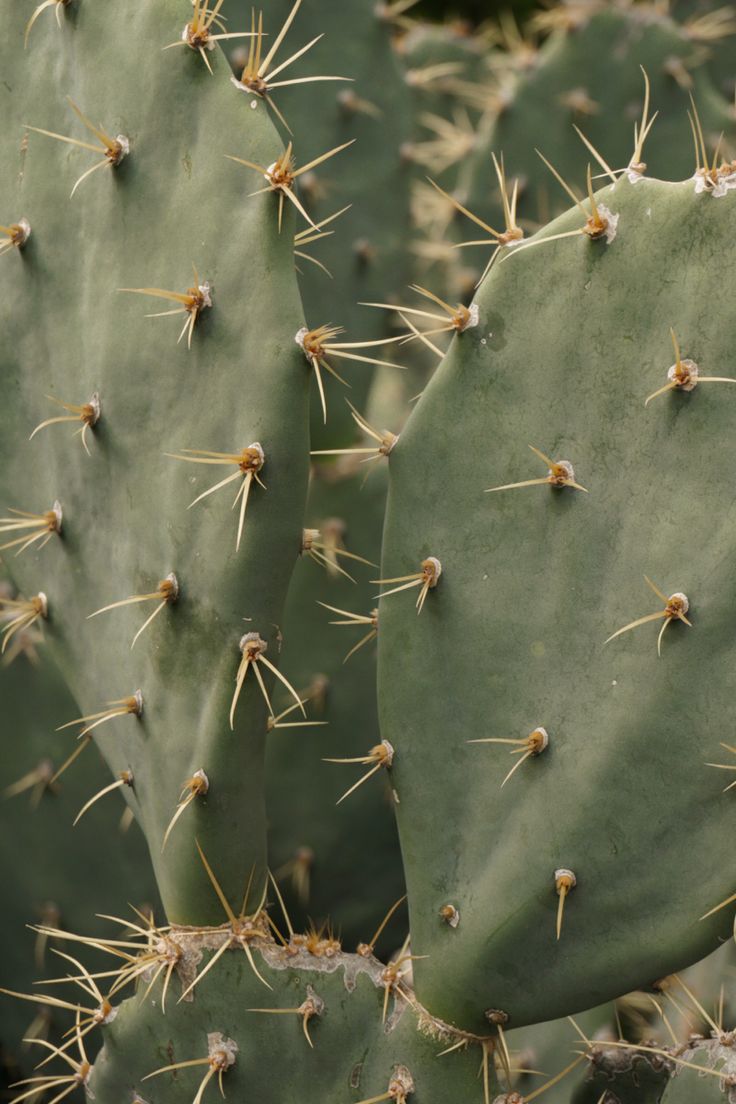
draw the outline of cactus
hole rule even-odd
[[[676,181],[692,174],[693,144],[687,117],[688,94],[692,93],[706,137],[724,135],[723,149],[728,152],[736,136],[733,113],[727,100],[714,86],[702,62],[702,52],[693,29],[677,23],[652,5],[603,5],[592,3],[562,5],[538,18],[554,31],[530,61],[527,48],[517,72],[499,63],[496,90],[489,94],[491,109],[479,135],[476,150],[461,173],[460,190],[472,211],[493,223],[498,217],[498,202],[488,187],[492,151],[504,154],[508,170],[523,181],[519,210],[526,218],[546,220],[563,207],[564,198],[535,152],[535,147],[545,154],[566,179],[581,179],[588,161],[601,172],[595,157],[573,131],[574,124],[616,172],[634,159],[629,146],[631,125],[641,117],[645,91],[641,68],[647,73],[653,103],[659,113],[647,141],[646,157],[650,174]]]
[[[12,664],[0,667],[0,689],[5,735],[0,747],[0,836],[6,892],[0,916],[0,940],[4,949],[2,985],[28,993],[39,972],[54,963],[52,951],[63,946],[29,930],[28,925],[49,924],[73,931],[88,928],[99,937],[109,926],[93,919],[102,904],[113,913],[124,911],[129,900],[141,908],[158,906],[157,895],[139,829],[120,824],[123,807],[112,802],[77,820],[88,797],[109,781],[99,755],[90,753],[62,782],[50,782],[60,764],[58,738],[53,732],[59,717],[69,715],[76,708],[65,686],[44,655],[43,645],[27,637]],[[0,1009],[0,1036],[16,1063],[28,1072],[31,1056],[27,1047],[16,1047],[16,1040],[59,1026],[49,1009],[4,1000]]]
[[[125,795],[145,833],[168,917],[182,923],[207,923],[217,916],[194,846],[195,835],[232,895],[239,893],[250,869],[262,889],[266,862],[263,766],[270,685],[281,678],[278,634],[288,582],[299,552],[307,477],[307,370],[293,338],[302,324],[292,259],[294,219],[287,201],[280,234],[276,211],[291,186],[249,199],[250,178],[227,154],[271,166],[282,148],[264,104],[235,93],[221,50],[179,39],[186,21],[176,0],[140,6],[133,36],[124,13],[83,4],[35,23],[26,55],[22,52],[23,12],[9,12],[9,36],[21,41],[16,61],[37,74],[13,97],[3,130],[3,203],[33,228],[25,245],[6,258],[2,361],[4,490],[6,507],[32,512],[58,502],[58,509],[27,522],[20,535],[44,540],[9,560],[14,579],[25,600],[43,594],[43,607],[12,607],[19,618],[43,623],[48,646],[80,704],[77,751],[95,735],[114,773],[130,771],[134,780]],[[75,139],[86,131],[65,96],[88,118],[92,109],[129,152],[118,165],[109,160],[68,199],[68,189],[93,158],[85,151],[23,125]],[[48,425],[29,442],[28,435],[54,411],[44,396],[71,404],[96,396],[99,414],[87,433],[88,457],[64,426]],[[210,19],[197,3],[185,36]],[[185,796],[192,798],[161,850],[166,831]],[[17,514],[8,514],[4,532],[17,541]],[[67,755],[75,748],[73,732],[57,737]],[[133,91],[122,73],[134,65],[140,79]],[[109,65],[82,65],[83,57],[110,58]],[[160,309],[179,318],[141,318]],[[136,640],[136,633],[154,611],[158,616]],[[213,483],[230,485],[208,496]]]
[[[331,40],[317,43],[300,0],[246,15],[236,0],[142,0],[132,34],[127,11],[71,0],[51,0],[6,17],[10,56],[2,136],[0,264],[6,276],[0,319],[0,545],[15,589],[0,596],[4,654],[40,639],[77,702],[53,722],[63,785],[101,750],[113,777],[89,785],[79,809],[92,823],[122,795],[145,833],[163,911],[94,903],[113,927],[63,926],[46,916],[35,933],[67,957],[39,988],[4,976],[5,993],[57,1015],[67,1034],[34,1043],[43,1068],[18,1084],[17,1104],[49,1088],[58,1102],[81,1088],[99,1104],[205,1102],[221,1094],[352,1104],[472,1104],[653,1103],[698,1081],[729,1093],[732,1003],[713,994],[670,975],[728,936],[733,912],[728,829],[731,743],[717,750],[734,684],[721,640],[730,630],[727,520],[722,481],[730,450],[728,325],[718,300],[730,283],[734,164],[709,160],[706,135],[725,105],[698,83],[697,173],[677,186],[645,177],[641,147],[651,116],[640,116],[635,156],[604,171],[612,183],[583,201],[553,166],[575,208],[525,241],[500,160],[505,229],[488,233],[492,255],[472,304],[417,284],[418,302],[403,306],[407,254],[409,97],[389,47],[390,25],[405,23],[403,4],[329,6]],[[576,31],[554,34],[543,65],[619,20],[662,45],[674,25],[661,14],[585,10]],[[424,392],[393,361],[427,346],[444,362]],[[329,243],[337,285],[302,274],[303,314],[294,264]],[[356,357],[363,373],[349,408],[326,380]],[[387,481],[391,487],[381,569],[375,562]],[[530,1039],[543,1048],[544,1073],[524,1061]],[[635,606],[638,578],[657,600]],[[318,111],[305,86],[316,82],[327,108]],[[379,730],[373,652],[379,636]],[[341,195],[360,202],[337,221]],[[401,869],[390,810],[401,831]],[[397,436],[411,396],[416,410]]]
[[[405,576],[433,556],[443,569],[419,616],[406,593],[380,602],[379,681],[382,738],[395,749],[391,770],[407,877],[413,952],[417,995],[444,1019],[475,1031],[489,1015],[513,1026],[569,1013],[688,965],[727,935],[732,917],[725,908],[700,921],[733,889],[725,843],[731,806],[711,761],[719,740],[718,708],[727,709],[732,674],[713,646],[727,620],[728,567],[715,541],[704,550],[696,534],[713,527],[707,516],[722,494],[723,461],[728,451],[730,382],[708,382],[690,399],[695,377],[728,377],[728,328],[710,305],[733,274],[724,246],[733,218],[728,166],[717,177],[674,184],[625,177],[599,191],[592,211],[575,209],[497,262],[476,298],[479,324],[459,335],[393,451],[382,575]],[[664,839],[671,843],[686,823],[690,845],[673,867],[651,861]],[[692,432],[695,449],[707,426],[708,457],[682,471],[683,433]],[[671,596],[647,601],[646,573]],[[440,916],[446,904],[459,910],[460,924],[451,929]],[[671,373],[670,326],[684,349]],[[540,463],[527,446],[554,454]],[[685,269],[693,283],[665,277]],[[711,856],[706,870],[696,855],[704,850]],[[657,782],[666,762],[667,786]]]
[[[409,282],[409,261],[406,245],[408,222],[408,171],[401,152],[410,135],[409,94],[390,44],[390,22],[382,17],[373,0],[354,0],[348,6],[339,0],[325,0],[321,4],[305,3],[299,10],[289,38],[294,50],[320,36],[304,60],[304,73],[338,73],[349,79],[322,87],[319,102],[299,89],[284,89],[283,110],[288,124],[314,154],[351,140],[355,142],[340,164],[302,179],[302,198],[316,225],[324,225],[324,239],[298,246],[297,263],[301,273],[300,285],[309,327],[332,325],[346,330],[344,341],[370,343],[394,336],[386,330],[385,322],[360,306],[361,301],[375,299]],[[353,426],[344,399],[346,395],[357,409],[364,410],[373,374],[372,363],[334,362],[339,375],[345,375],[350,391],[325,373],[324,383],[328,413],[326,420],[316,395],[313,402],[312,439],[314,449],[342,444]],[[289,16],[294,0],[272,0],[267,9],[267,23],[276,28]],[[244,25],[250,18],[251,3],[228,0],[224,8],[233,25]],[[353,349],[359,357],[396,362],[394,344],[386,348]],[[326,267],[332,278],[316,270],[309,257]],[[247,44],[234,50],[235,69]],[[337,212],[342,212],[335,222],[326,222]]]

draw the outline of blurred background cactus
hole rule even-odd
[[[713,0],[263,0],[140,0],[134,12],[94,0],[0,0],[4,28],[0,98],[0,836],[3,858],[0,1099],[108,1104],[202,1104],[220,1093],[270,1104],[532,1104],[736,1104],[733,792],[730,517],[733,237],[736,226],[736,9]]]

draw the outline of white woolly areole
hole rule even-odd
[[[562,468],[566,476],[569,481],[575,481],[575,474],[573,466],[568,460],[559,460],[555,462],[556,469]],[[551,478],[557,478],[557,474],[552,469],[548,469],[548,473]]]
[[[435,556],[429,556],[425,562],[432,565],[433,569],[433,574],[430,586],[435,586],[442,573],[442,564]]]
[[[194,772],[192,777],[201,781],[203,785],[200,793],[206,794],[209,789],[209,779],[203,769],[199,769]]]
[[[667,376],[669,381],[675,383],[678,390],[689,392],[695,389],[698,382],[699,369],[697,364],[692,360],[688,358],[683,358],[680,362],[679,368],[684,366],[687,370],[688,374],[688,378],[686,382],[681,382],[678,370],[678,365],[672,365],[668,370]]]
[[[30,224],[26,218],[22,218],[17,224],[20,228],[22,232],[19,242],[19,245],[24,245],[28,240],[31,235],[31,228]]]
[[[626,172],[626,176],[631,184],[635,184],[639,182],[644,179],[644,174],[633,168],[629,168]]]
[[[198,290],[203,299],[202,307],[212,307],[211,290],[211,284],[207,281],[201,285],[198,285]]]
[[[265,454],[263,448],[260,443],[256,441],[252,443],[248,447],[253,450],[257,453],[260,459],[262,467],[265,462]]]
[[[604,234],[605,239],[607,244],[610,244],[616,237],[618,222],[620,217],[618,213],[614,213],[603,204],[598,204],[598,210],[600,214],[606,222],[606,228]]]
[[[717,170],[715,182],[712,179],[701,172],[696,172],[693,178],[695,185],[695,194],[709,193],[715,198],[720,198],[726,195],[730,191],[736,189],[736,170],[725,171]]]
[[[382,740],[381,745],[385,750],[385,757],[383,762],[389,766],[392,765],[395,752],[392,744],[386,740]]]
[[[460,329],[459,332],[464,332],[468,329],[477,326],[479,322],[479,305],[473,302],[468,308],[468,319]]]
[[[306,326],[299,329],[294,338],[295,343],[301,348],[307,360],[311,360],[305,346],[305,339],[310,330]]]
[[[676,592],[668,597],[668,606],[674,602],[679,602],[682,614],[686,614],[689,610],[689,599],[683,592]]]
[[[555,871],[554,879],[556,884],[563,879],[570,880],[571,888],[576,886],[577,882],[576,876],[573,871],[567,868],[560,868]]]
[[[215,1032],[207,1034],[208,1048],[208,1054],[211,1061],[216,1061],[220,1069],[228,1069],[235,1064],[236,1059],[239,1049],[237,1043],[233,1040],[226,1037],[220,1032]]]
[[[188,22],[182,31],[181,40],[187,44],[191,44],[192,30],[191,26]],[[204,48],[211,52],[215,48],[216,42],[209,36],[206,42],[199,45],[195,48],[200,49]]]
[[[549,745],[549,736],[545,728],[539,725],[532,734],[536,738],[536,742],[538,745],[538,749],[537,754],[545,750]]]
[[[130,153],[130,141],[127,136],[121,134],[117,134],[115,140],[119,148],[117,155],[117,162],[118,164]]]

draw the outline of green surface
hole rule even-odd
[[[441,558],[443,575],[418,618],[410,592],[392,596],[380,603],[379,694],[382,736],[396,748],[392,775],[408,885],[413,945],[417,994],[437,1015],[468,1028],[479,1028],[489,1007],[506,1011],[512,1027],[575,1012],[686,966],[730,935],[733,907],[703,921],[698,918],[734,892],[729,840],[733,794],[723,792],[724,774],[705,765],[728,760],[720,747],[735,688],[731,653],[729,473],[734,463],[732,384],[702,383],[693,394],[663,394],[645,408],[644,399],[664,384],[673,359],[669,326],[705,375],[728,375],[732,327],[718,304],[735,273],[729,243],[735,221],[733,196],[695,195],[693,185],[623,180],[598,196],[620,219],[612,244],[580,237],[519,251],[496,266],[478,294],[480,324],[458,338],[410,419],[390,459],[391,484],[382,570],[385,578],[410,572],[429,554]],[[645,625],[605,645],[606,638],[635,618],[663,609],[643,580],[646,573],[665,591],[689,594],[694,628],[672,624],[657,655],[658,624]],[[484,489],[547,474],[529,444],[574,463],[577,477],[590,493],[539,486],[486,494]],[[524,738],[539,724],[550,733],[549,750],[525,762],[502,790],[501,783],[512,762],[503,745],[468,745],[470,738]],[[578,883],[565,903],[562,938],[555,938],[555,870],[574,870]],[[547,228],[546,235],[579,228],[583,218],[575,209]],[[461,923],[453,931],[437,915],[447,901],[460,909]]]
[[[9,563],[18,587],[28,595],[44,589],[49,601],[48,643],[85,715],[140,687],[144,696],[143,717],[123,717],[99,728],[99,743],[112,769],[134,771],[133,807],[147,837],[168,917],[203,923],[217,916],[194,845],[195,834],[233,900],[255,866],[262,883],[266,847],[263,774],[267,710],[251,672],[247,678],[232,733],[228,721],[242,633],[257,630],[269,644],[268,658],[278,665],[278,634],[288,582],[299,551],[308,466],[307,401],[309,373],[293,337],[303,323],[293,270],[291,210],[279,236],[275,195],[248,198],[254,175],[224,159],[229,153],[269,165],[283,148],[262,104],[255,108],[231,86],[228,66],[218,50],[208,53],[214,76],[191,49],[161,50],[179,37],[190,6],[172,0],[139,4],[133,24],[124,8],[83,3],[63,13],[60,29],[50,11],[36,22],[27,53],[21,48],[26,9],[4,2],[6,41],[17,42],[0,89],[3,207],[9,219],[27,218],[34,230],[26,249],[3,256],[0,373],[1,502],[7,507],[41,511],[58,498],[64,507],[63,533],[39,552],[27,551]],[[256,440],[265,449],[264,489],[252,487],[241,548],[235,552],[234,484],[188,510],[192,498],[237,469],[183,464],[162,455],[185,448],[238,451]],[[72,183],[95,156],[34,133],[25,145],[23,123],[77,136],[83,130],[63,98],[67,95],[108,127],[129,137],[132,151],[119,168],[96,172],[69,201]],[[172,307],[166,301],[118,293],[120,287],[156,286],[180,292],[191,283],[192,262],[212,285],[213,306],[196,324],[191,350],[176,342],[182,318],[145,319],[146,312]],[[83,402],[95,390],[101,395],[102,415],[86,455],[65,427],[49,427],[29,443],[28,434],[50,412],[45,393],[67,402]],[[131,652],[129,644],[148,607],[130,607],[85,620],[106,603],[149,591],[172,569],[182,585],[179,601],[161,614]],[[161,843],[186,778],[204,768],[211,790],[181,816],[162,858]]]

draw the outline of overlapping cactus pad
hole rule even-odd
[[[733,821],[736,779],[732,477],[736,468],[734,330],[736,187],[728,45],[736,30],[732,10],[616,0],[564,0],[527,20],[422,26],[410,0],[266,0],[262,13],[237,0],[2,0],[0,107],[0,765],[3,843],[0,1095],[14,1102],[84,1099],[100,1104],[209,1104],[217,1098],[278,1104],[736,1104]]]
[[[392,773],[409,893],[413,946],[418,994],[442,1016],[476,1031],[496,1008],[514,1025],[576,1011],[688,964],[728,935],[733,916],[725,910],[700,920],[733,889],[729,828],[734,804],[712,762],[729,762],[721,744],[734,690],[731,637],[728,483],[736,412],[730,313],[718,305],[736,275],[729,243],[736,223],[736,209],[727,171],[706,188],[702,178],[676,184],[624,177],[595,197],[606,231],[595,240],[581,231],[587,216],[575,208],[525,246],[505,251],[478,293],[479,326],[459,336],[393,451],[383,574],[401,575],[432,554],[442,562],[442,576],[418,618],[412,602],[399,594],[382,603],[379,679],[383,737],[395,747]],[[460,912],[458,926],[444,924],[440,910],[449,903]]]

